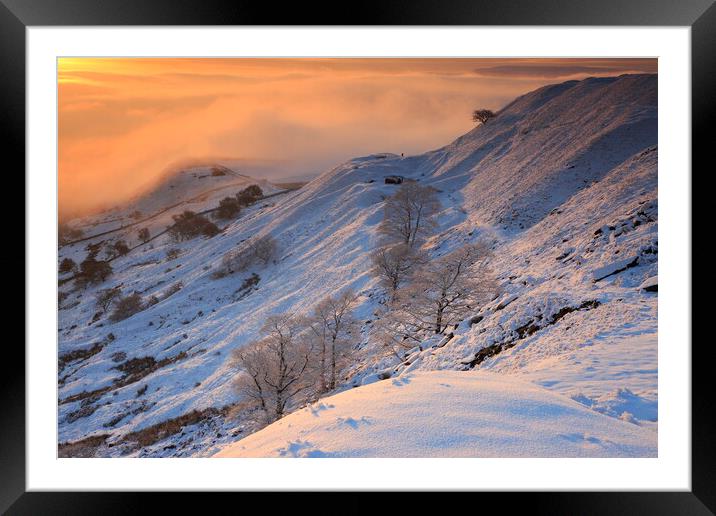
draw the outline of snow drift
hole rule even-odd
[[[536,385],[492,373],[442,371],[417,373],[396,379],[382,381],[323,399],[223,449],[216,457],[379,457],[383,458],[430,457],[656,457],[656,431],[606,417]]]

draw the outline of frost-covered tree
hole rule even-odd
[[[353,348],[354,336],[357,330],[357,322],[352,312],[358,298],[352,290],[348,290],[339,295],[327,297],[320,302],[316,306],[308,322],[315,341],[313,347],[316,354],[315,367],[318,378],[318,392],[322,393],[336,388],[338,372],[346,365]]]
[[[394,195],[386,199],[384,209],[384,218],[378,230],[385,236],[390,243],[401,243],[413,248],[420,244],[435,226],[434,217],[441,207],[437,195],[437,190],[428,186],[422,186],[414,182],[409,182],[403,184]]]
[[[394,245],[381,247],[375,250],[372,256],[373,268],[375,274],[380,277],[383,284],[391,293],[391,299],[394,299],[398,289],[410,279],[415,268],[425,261],[425,256],[419,250],[412,248],[406,244],[402,243]]]
[[[403,353],[413,348],[421,346],[426,337],[426,332],[413,331],[414,327],[404,322],[397,312],[388,307],[380,312],[374,324],[374,338],[399,359],[403,361]]]
[[[278,250],[278,246],[274,238],[269,235],[265,235],[260,237],[255,236],[242,243],[235,249],[228,251],[222,258],[222,268],[219,277],[234,273],[243,271],[256,264],[265,266],[275,259]]]
[[[466,245],[444,256],[425,263],[416,273],[414,281],[404,289],[400,289],[390,311],[386,316],[386,330],[390,330],[389,337],[396,342],[404,342],[406,347],[412,347],[409,342],[419,335],[436,334],[442,333],[451,325],[457,324],[470,313],[476,311],[484,303],[493,298],[497,291],[497,285],[487,265],[489,254],[489,247],[483,242]]]
[[[262,330],[266,335],[261,339],[236,349],[232,356],[235,365],[240,371],[235,384],[238,391],[252,402],[265,414],[267,424],[283,417],[290,405],[305,400],[314,384],[314,379],[311,374],[310,363],[312,355],[311,341],[301,337],[305,329],[300,321],[291,315],[283,314],[268,318]]]
[[[266,266],[267,265],[276,258],[278,247],[276,240],[269,235],[263,235],[265,236],[252,238],[249,242],[249,247],[256,261],[262,265]]]

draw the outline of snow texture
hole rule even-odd
[[[264,429],[223,449],[217,457],[519,457],[656,457],[656,431],[607,417],[587,409],[575,402],[530,383],[492,373],[442,371],[417,373],[379,382],[323,399],[319,403],[300,410]]]

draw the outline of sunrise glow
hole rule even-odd
[[[83,211],[117,203],[151,186],[168,167],[189,159],[229,159],[241,161],[246,173],[258,173],[254,164],[261,163],[261,172],[276,177],[312,176],[352,156],[375,152],[418,153],[437,147],[470,129],[470,111],[476,107],[499,109],[516,96],[545,84],[593,76],[656,71],[656,59],[306,59],[62,58],[58,60],[59,134],[59,191],[61,212]]]

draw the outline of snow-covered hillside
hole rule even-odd
[[[69,226],[83,231],[85,237],[128,227],[127,231],[110,233],[111,238],[129,237],[129,241],[133,240],[132,229],[135,234],[138,228],[147,227],[152,234],[162,230],[172,221],[172,216],[185,210],[200,211],[215,207],[222,198],[233,195],[239,190],[251,184],[259,185],[267,195],[281,190],[265,180],[248,176],[221,165],[197,166],[169,170],[148,190],[125,204],[88,217],[68,221]],[[73,251],[69,245],[62,253],[68,254]],[[83,239],[83,246],[76,246],[81,249],[87,244]]]
[[[566,407],[564,419],[549,420],[555,412],[521,411],[543,420],[531,424],[552,434],[529,441],[546,455],[557,455],[560,442],[566,455],[589,454],[601,446],[584,430],[582,442],[557,437],[567,424],[595,424],[595,439],[619,444],[601,450],[607,455],[654,455],[657,409],[657,299],[656,286],[658,246],[656,75],[579,80],[545,87],[515,100],[493,119],[441,149],[414,157],[380,154],[357,158],[329,170],[298,191],[278,195],[248,208],[219,235],[174,244],[165,235],[113,261],[114,274],[101,285],[74,291],[70,283],[60,288],[70,293],[59,310],[59,439],[65,454],[156,456],[211,455],[249,432],[234,405],[240,401],[231,383],[236,374],[228,360],[230,352],[254,339],[267,315],[283,312],[308,313],[320,299],[350,287],[359,293],[358,317],[364,322],[355,363],[344,372],[341,390],[356,389],[335,398],[346,401],[344,418],[362,416],[353,409],[383,391],[371,384],[388,377],[405,385],[392,394],[415,403],[431,389],[430,376],[416,375],[416,371],[463,370],[449,382],[489,398],[502,377],[507,387],[533,382],[536,390],[514,387],[515,397],[548,407]],[[373,339],[374,320],[387,296],[371,272],[370,252],[376,247],[384,200],[398,188],[383,181],[387,175],[399,175],[439,189],[438,231],[425,246],[435,258],[462,244],[488,236],[494,243],[493,269],[499,276],[501,295],[446,335],[424,342],[401,361]],[[216,279],[223,255],[255,235],[272,235],[280,245],[277,263]],[[160,299],[156,305],[115,324],[102,315],[94,321],[96,290],[116,286]],[[476,414],[499,414],[501,407],[460,404],[466,422]],[[353,428],[347,424],[344,437],[331,432],[331,442],[346,442]],[[260,433],[278,440],[280,421]],[[519,452],[496,445],[494,454]],[[80,259],[84,246],[77,245],[70,251]],[[166,257],[169,249],[179,249],[178,257]],[[482,389],[476,382],[489,377]]]

